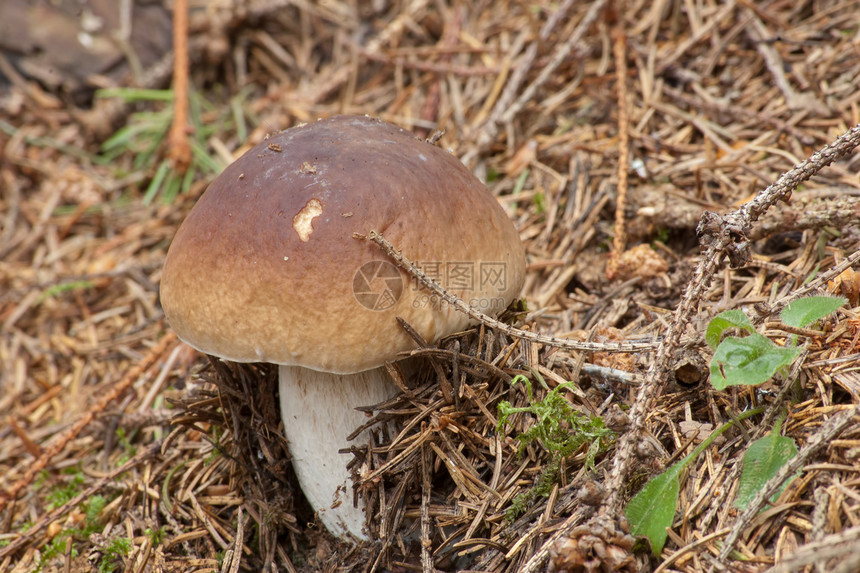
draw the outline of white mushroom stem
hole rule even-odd
[[[383,368],[345,375],[331,374],[293,366],[279,366],[280,407],[293,464],[300,486],[325,527],[338,538],[351,536],[358,540],[368,539],[365,529],[365,506],[363,502],[354,503],[353,484],[347,464],[351,459],[350,454],[339,454],[338,450],[350,447],[346,436],[368,420],[367,416],[354,408],[379,403],[392,396],[397,390]],[[362,433],[353,441],[357,444],[367,443],[367,433]]]

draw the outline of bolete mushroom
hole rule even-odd
[[[285,431],[299,483],[326,528],[338,536],[366,539],[364,505],[353,499],[352,479],[346,467],[350,457],[337,452],[349,446],[346,437],[367,419],[356,407],[376,404],[393,395],[395,387],[382,366],[416,345],[395,319],[401,317],[429,342],[468,327],[469,318],[434,297],[393,264],[375,244],[353,238],[354,233],[380,232],[449,291],[490,314],[499,314],[517,296],[525,275],[524,249],[510,220],[486,187],[454,155],[390,124],[363,116],[342,116],[299,126],[277,134],[251,149],[214,180],[178,230],[167,255],[161,281],[161,300],[167,319],[179,337],[198,351],[232,361],[279,363],[280,403]]]

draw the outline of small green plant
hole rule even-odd
[[[829,315],[848,302],[844,297],[816,296],[798,299],[787,305],[781,314],[781,319],[786,325],[800,328],[804,328]]]
[[[123,453],[119,457],[116,462],[117,467],[121,466],[134,456],[137,452],[137,449],[132,444],[129,437],[127,436],[124,428],[120,427],[116,429],[116,435],[118,444],[121,448]]]
[[[653,554],[659,557],[668,536],[667,530],[672,524],[679,500],[681,473],[720,435],[728,429],[736,422],[761,413],[764,408],[758,408],[743,413],[736,418],[717,429],[688,455],[660,474],[649,480],[630,502],[625,511],[633,535],[647,537],[650,541]]]
[[[144,194],[144,202],[149,203],[159,195],[164,202],[171,202],[177,194],[188,190],[198,174],[218,174],[225,165],[212,157],[208,148],[208,139],[223,130],[227,124],[233,128],[241,141],[247,136],[246,118],[240,102],[247,96],[246,92],[240,93],[229,106],[215,106],[193,91],[189,97],[189,119],[191,126],[189,139],[192,155],[190,164],[184,174],[175,170],[170,160],[164,156],[163,149],[173,119],[172,90],[149,90],[125,88],[98,90],[97,97],[106,98],[115,97],[130,102],[142,102],[150,105],[157,110],[134,113],[127,125],[121,128],[103,143],[99,163],[109,164],[122,154],[130,153],[134,155],[132,168],[136,171],[155,171]]]
[[[85,516],[82,527],[74,529],[64,529],[52,539],[42,550],[40,560],[36,567],[37,572],[42,571],[49,561],[64,554],[69,538],[76,539],[85,539],[99,530],[101,526],[99,518],[100,513],[107,503],[103,496],[97,495],[91,498],[80,507],[84,510]],[[70,556],[74,557],[78,555],[77,549],[73,545]],[[26,530],[22,526],[22,531]]]
[[[41,304],[46,300],[54,297],[66,292],[89,289],[94,287],[94,284],[90,281],[71,281],[51,286],[45,289],[37,299],[35,304]]]
[[[42,549],[39,562],[36,565],[36,573],[42,572],[50,560],[57,558],[65,554],[65,549],[68,537],[68,535],[62,535],[62,534],[55,537]],[[70,555],[73,558],[79,554],[76,549],[72,548]]]
[[[742,471],[734,506],[744,511],[752,500],[771,478],[775,476],[786,463],[798,454],[798,449],[794,440],[788,437],[779,435],[785,414],[778,417],[772,430],[765,436],[751,443],[744,455],[742,463]],[[785,481],[777,492],[771,497],[770,501],[774,502],[794,478]]]
[[[151,546],[154,547],[158,546],[162,541],[166,532],[163,526],[158,529],[154,530],[150,528],[147,528],[144,533],[149,539]]]
[[[526,182],[530,173],[530,169],[526,168],[522,172],[517,179],[515,183],[512,191],[512,195],[516,196],[522,192],[525,187]]]
[[[536,193],[533,197],[533,201],[535,206],[536,213],[541,214],[545,213],[546,209],[546,201],[544,193]]]
[[[718,314],[708,325],[705,338],[707,342],[715,351],[710,367],[711,383],[718,391],[733,385],[757,385],[765,382],[781,369],[789,366],[800,353],[800,349],[794,346],[793,338],[784,346],[780,346],[757,332],[747,316],[741,310],[731,310]],[[818,296],[798,299],[784,309],[781,315],[782,322],[790,327],[803,328],[830,314],[848,301],[844,298]],[[746,336],[724,336],[725,332],[733,329],[745,332]]]
[[[226,556],[226,552],[224,551],[218,551],[215,553],[215,557],[217,565],[218,570],[222,569],[223,562]]]
[[[64,473],[70,474],[71,478],[67,481],[53,486],[48,493],[45,498],[51,510],[55,509],[63,505],[72,499],[80,493],[82,484],[84,483],[84,474],[77,468],[64,470]],[[44,474],[42,480],[46,479]]]
[[[101,523],[99,517],[102,511],[107,504],[107,499],[103,496],[99,495],[95,495],[88,500],[84,505],[85,514],[84,527],[80,532],[82,537],[87,537],[101,528]]]
[[[516,497],[513,501],[507,516],[510,521],[521,514],[536,497],[549,495],[558,477],[562,461],[587,444],[585,462],[586,468],[593,469],[597,455],[606,451],[614,439],[614,433],[606,427],[602,419],[598,417],[590,417],[580,412],[564,397],[563,392],[573,386],[573,382],[564,383],[551,390],[538,372],[533,371],[534,378],[547,392],[543,400],[536,400],[531,383],[524,375],[518,375],[511,382],[512,386],[523,382],[530,405],[523,407],[514,407],[507,401],[500,402],[498,406],[499,419],[497,429],[501,434],[515,414],[527,414],[534,417],[534,422],[527,430],[516,437],[519,442],[518,452],[520,456],[529,444],[537,442],[548,452],[549,458],[534,487]]]
[[[719,314],[709,324],[706,331],[706,341],[715,351],[711,364],[711,383],[718,391],[732,385],[756,385],[765,382],[781,369],[789,366],[800,353],[800,349],[795,347],[796,337],[792,337],[785,347],[779,346],[757,332],[747,316],[740,310],[731,310]],[[651,479],[628,505],[626,512],[633,534],[645,536],[650,540],[655,557],[661,552],[667,537],[667,528],[671,526],[678,503],[681,472],[719,435],[732,425],[734,421],[726,424],[714,432],[690,454],[661,474]],[[770,479],[775,476],[784,465],[799,452],[793,439],[779,435],[785,415],[778,418],[771,432],[750,444],[744,456],[738,492],[735,503],[736,507],[745,508]],[[787,306],[781,314],[781,321],[789,327],[804,328],[832,313],[848,301],[840,297],[816,296],[799,299]],[[748,411],[737,417],[736,422],[761,412],[763,408]],[[747,333],[745,337],[723,336],[732,329]],[[785,482],[772,499],[777,498],[791,480]]]
[[[111,540],[105,549],[99,564],[99,573],[112,573],[122,566],[122,558],[129,554],[133,545],[131,540],[122,537],[118,537]]]

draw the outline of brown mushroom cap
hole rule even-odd
[[[178,231],[169,250],[161,279],[161,298],[165,314],[179,337],[200,351],[238,362],[269,362],[340,373],[357,372],[377,367],[416,345],[395,322],[401,316],[430,342],[467,327],[469,318],[435,299],[394,265],[376,245],[352,237],[376,229],[452,293],[493,315],[501,312],[518,294],[525,275],[524,251],[514,227],[492,194],[455,156],[399,128],[364,116],[343,116],[291,128],[257,145],[227,168],[207,189]]]

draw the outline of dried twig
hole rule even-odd
[[[68,443],[72,440],[102,412],[106,409],[108,405],[124,393],[138,378],[142,374],[156,362],[176,339],[176,335],[172,331],[163,337],[155,347],[136,365],[105,395],[83,416],[53,444],[44,450],[41,456],[30,466],[25,474],[5,492],[0,493],[0,512],[12,501],[15,500],[22,489],[31,483],[38,473],[42,471],[54,457],[66,447]]]
[[[856,405],[828,420],[817,432],[811,436],[805,446],[779,470],[775,476],[768,481],[751,501],[748,506],[737,518],[730,532],[724,541],[718,559],[724,563],[732,551],[742,532],[770,498],[788,478],[795,474],[811,457],[832,440],[840,435],[860,412],[860,405]]]
[[[797,186],[840,157],[855,149],[860,142],[860,124],[783,175],[753,199],[734,212],[722,217],[706,212],[699,227],[700,240],[704,247],[704,253],[675,313],[664,338],[640,388],[629,414],[632,427],[619,440],[611,471],[605,488],[608,493],[595,519],[621,515],[621,504],[624,480],[636,462],[635,448],[643,436],[648,415],[669,378],[670,362],[679,345],[684,325],[688,322],[723,258],[727,256],[734,265],[741,264],[749,258],[749,242],[747,238],[750,227],[769,207],[788,196]],[[544,549],[556,541],[570,526],[561,530],[541,548],[541,554],[545,555]],[[841,430],[850,418],[846,418],[837,426]]]
[[[815,565],[818,571],[826,571],[830,573],[837,571],[856,571],[860,563],[858,563],[857,546],[860,541],[860,524],[823,537],[803,546],[794,554],[782,560],[777,564],[764,572],[767,573],[790,573],[802,570],[804,566]],[[832,569],[826,568],[828,559],[846,556],[854,557],[850,562],[853,566],[849,569]]]
[[[236,532],[234,539],[230,547],[225,550],[224,557],[221,569],[221,573],[238,573],[241,564],[244,545],[244,535],[245,523],[243,517],[242,506],[238,508]]]
[[[440,285],[431,279],[381,235],[374,230],[370,230],[368,235],[354,234],[354,238],[362,240],[369,240],[379,245],[394,262],[412,276],[423,286],[435,293],[452,306],[469,317],[489,327],[502,332],[510,336],[555,347],[576,350],[598,352],[637,352],[653,349],[657,343],[651,342],[630,341],[607,343],[585,342],[569,340],[522,330],[511,326],[484,314],[450,293]]]
[[[188,37],[188,0],[175,0],[173,16],[174,60],[173,81],[173,108],[174,112],[168,141],[169,145],[168,156],[171,160],[175,169],[185,172],[191,161],[191,149],[188,139],[188,92],[189,70]]]
[[[583,19],[565,43],[561,45],[550,63],[542,70],[537,79],[530,84],[519,97],[515,98],[517,92],[531,70],[537,56],[540,42],[546,41],[566,15],[574,3],[572,0],[565,0],[541,29],[538,40],[533,41],[528,47],[522,59],[518,64],[488,118],[480,128],[474,137],[477,147],[464,156],[463,161],[468,164],[480,150],[486,149],[495,139],[499,126],[511,121],[532,99],[537,90],[541,87],[581,40],[585,33],[598,17],[605,5],[605,0],[599,0],[591,6]]]
[[[158,453],[162,445],[162,440],[150,444],[144,449],[123,464],[106,475],[55,509],[44,514],[23,533],[12,541],[7,546],[0,548],[0,559],[12,555],[42,533],[43,529],[88,499],[95,495],[104,488],[115,481],[117,477],[135,467],[146,459]],[[0,570],[4,570],[1,561]]]
[[[814,279],[776,301],[770,309],[769,314],[772,316],[782,311],[788,304],[797,299],[808,295],[813,292],[822,290],[828,281],[832,281],[843,271],[851,267],[860,260],[860,248],[852,253],[835,266],[820,274]]]
[[[607,488],[610,492],[603,506],[613,513],[618,513],[623,481],[635,461],[633,450],[644,429],[647,415],[669,379],[670,361],[679,344],[684,325],[688,322],[724,256],[728,256],[734,264],[748,259],[749,242],[746,238],[751,226],[768,208],[789,195],[797,186],[840,157],[855,149],[860,142],[860,125],[853,128],[797,166],[787,172],[753,199],[734,212],[722,217],[706,213],[699,228],[701,240],[705,248],[692,280],[685,291],[658,351],[629,413],[632,423],[631,431],[621,437]]]
[[[431,484],[428,459],[428,449],[423,441],[420,450],[421,463],[420,461],[421,473],[422,492],[421,499],[421,558],[422,568],[424,573],[434,573],[433,559],[431,551],[431,519],[429,513],[429,505],[431,497]]]
[[[775,83],[783,95],[790,109],[811,111],[819,115],[829,115],[829,109],[810,92],[798,94],[792,87],[784,73],[785,65],[781,57],[767,39],[769,35],[762,22],[757,16],[753,16],[745,30],[762,56],[769,72]]]
[[[616,277],[620,258],[626,247],[626,220],[625,213],[627,205],[629,148],[627,88],[627,43],[623,24],[619,23],[613,27],[613,51],[616,67],[616,75],[618,110],[618,134],[617,195],[615,211],[615,220],[612,257],[607,264],[606,271],[607,277],[611,280]]]
[[[799,201],[793,199],[791,204],[775,208],[762,218],[759,225],[751,232],[751,239],[756,240],[784,232],[810,230],[818,230],[828,227],[839,229],[844,228],[860,220],[860,197],[851,194],[852,190],[846,189],[841,192],[835,189],[838,194],[833,197],[817,199],[807,198],[805,192]]]

